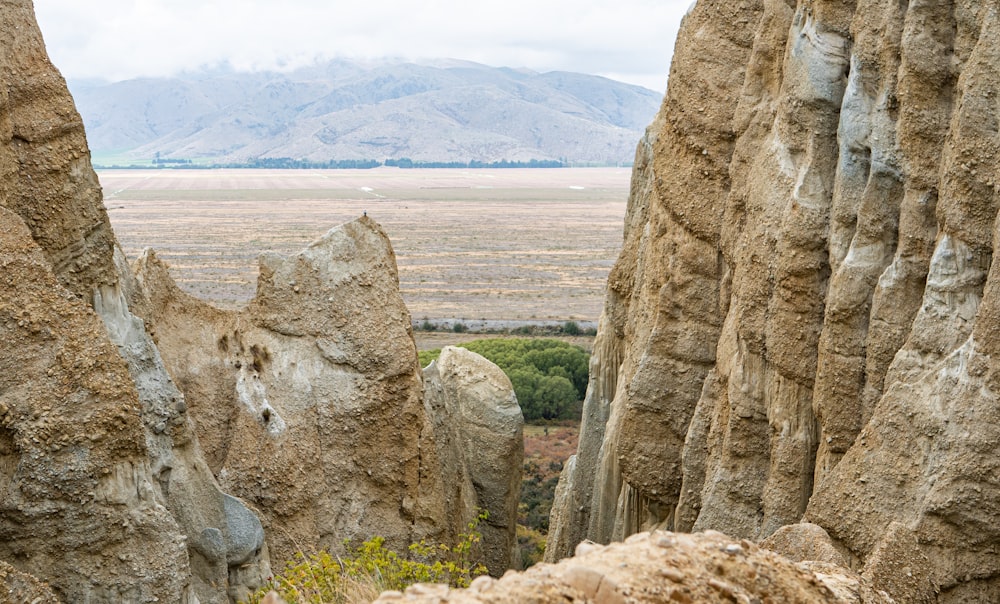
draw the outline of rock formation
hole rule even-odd
[[[118,249],[89,159],[82,124],[60,75],[47,59],[29,0],[16,0],[0,6],[0,279],[0,506],[0,567],[12,589],[28,589],[29,574],[48,582],[59,599],[76,602],[194,602],[220,604],[244,598],[271,574],[265,528],[278,558],[382,534],[397,550],[425,536],[452,543],[481,507],[489,511],[483,539],[494,572],[501,573],[514,562],[514,527],[521,466],[521,417],[509,383],[489,362],[452,351],[430,381],[435,393],[426,400],[407,313],[399,294],[394,256],[384,232],[367,218],[342,226],[293,257],[264,256],[255,301],[243,312],[221,312],[180,293],[152,252],[138,260],[136,274]],[[455,486],[461,497],[445,499],[445,485]]]
[[[449,346],[442,349],[439,358],[424,369],[424,401],[431,424],[442,470],[443,501],[441,507],[452,517],[461,519],[457,528],[462,528],[478,514],[477,507],[487,513],[487,518],[478,527],[482,537],[484,563],[496,577],[519,564],[516,530],[523,460],[522,415],[510,381],[500,368],[480,355],[464,349]]]
[[[992,601],[1000,599],[995,466],[997,374],[1000,315],[994,253],[998,210],[997,152],[1000,15],[993,3],[976,0],[797,0],[698,1],[685,18],[677,44],[667,98],[637,152],[623,251],[609,278],[605,308],[595,348],[579,453],[564,473],[553,514],[549,558],[564,556],[583,538],[606,542],[656,525],[680,531],[716,529],[738,538],[761,540],[804,518],[825,530],[850,564],[907,601]],[[920,574],[931,587],[915,595],[901,587]]]
[[[275,559],[288,560],[296,552],[339,546],[344,539],[364,539],[379,534],[393,547],[405,547],[420,531],[431,532],[442,520],[436,510],[423,509],[420,476],[429,470],[422,464],[420,435],[423,423],[422,386],[408,315],[399,294],[394,258],[384,232],[371,219],[363,218],[335,229],[294,257],[263,256],[256,297],[244,311],[220,311],[178,290],[164,264],[149,250],[136,264],[137,302],[173,377],[184,392],[210,466],[224,487],[261,509]]]
[[[902,602],[1000,601],[996,434],[1000,363],[1000,269],[994,266],[998,203],[1000,10],[983,0],[698,0],[684,20],[663,108],[639,145],[621,255],[611,274],[592,363],[579,453],[566,464],[553,511],[549,558],[565,556],[583,540],[610,541],[650,528],[721,530],[742,541],[652,533],[521,575],[479,581],[455,601],[515,601],[519,598],[678,599],[882,601],[881,589]],[[269,573],[266,533],[277,556],[381,534],[396,548],[423,537],[451,540],[480,507],[490,511],[486,549],[496,574],[511,561],[521,423],[506,380],[480,359],[453,349],[421,375],[389,243],[381,229],[366,217],[342,226],[293,257],[264,256],[257,296],[243,312],[222,312],[180,293],[152,252],[139,259],[134,275],[116,249],[79,121],[62,79],[48,61],[28,0],[0,5],[0,411],[0,562],[0,579],[42,601],[52,597],[32,574],[65,601],[223,602],[243,596]],[[750,540],[784,553],[800,566],[759,549]]]
[[[0,358],[0,461],[3,499],[0,505],[0,558],[27,572],[48,579],[64,599],[75,601],[113,601],[158,598],[177,600],[190,580],[189,562],[179,526],[155,495],[140,414],[140,402],[126,365],[109,340],[98,315],[57,282],[45,257],[20,219],[8,210],[0,208],[0,266],[7,281],[0,307],[0,340],[4,343]]]
[[[60,283],[79,297],[89,299],[93,288],[114,283],[116,276],[112,256],[114,239],[102,201],[101,189],[90,163],[82,122],[61,76],[48,59],[30,0],[15,0],[4,4],[0,18],[0,123],[0,205],[16,213],[27,226]]]
[[[0,440],[0,559],[49,582],[59,598],[76,602],[168,601],[226,602],[258,586],[270,571],[259,521],[240,501],[223,493],[204,462],[181,395],[172,384],[148,335],[125,303],[121,277],[128,268],[115,261],[115,241],[101,199],[101,191],[89,161],[83,127],[61,76],[48,61],[29,0],[17,0],[0,6],[0,278],[5,280],[0,302]]]
[[[508,379],[495,365],[465,350],[447,349],[422,379],[412,336],[410,316],[400,297],[394,254],[384,231],[371,219],[364,217],[335,228],[294,257],[263,256],[256,298],[242,311],[221,311],[179,290],[165,266],[150,250],[136,262],[133,304],[146,319],[170,372],[185,394],[210,466],[224,487],[260,509],[274,558],[288,560],[299,551],[342,550],[345,538],[359,542],[379,534],[397,551],[424,537],[452,544],[481,508],[490,514],[481,529],[489,569],[499,575],[517,561],[515,529],[522,457],[521,414]]]
[[[468,589],[457,590],[437,585],[415,585],[402,592],[385,592],[375,603],[382,604],[397,602],[425,603],[486,604],[597,602],[609,604],[674,602],[681,603],[775,602],[861,604],[891,604],[892,600],[852,572],[835,566],[818,563],[794,563],[747,541],[737,542],[717,532],[693,535],[657,531],[632,536],[625,542],[603,547],[586,541],[576,548],[576,556],[554,565],[541,563],[522,573],[511,572],[499,580],[484,577],[476,578]]]

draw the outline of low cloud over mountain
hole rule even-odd
[[[286,73],[203,72],[171,78],[137,79],[114,83],[70,82],[97,162],[109,157],[139,160],[155,157],[230,162],[283,157],[313,161],[410,158],[416,161],[526,161],[532,159],[603,163],[631,162],[637,140],[656,112],[662,95],[649,90],[596,76],[564,72],[539,73],[451,60],[427,64],[394,62],[362,63],[339,60]]]

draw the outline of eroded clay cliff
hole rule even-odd
[[[494,576],[500,576],[508,569],[518,567],[520,560],[516,531],[523,462],[523,418],[510,381],[501,369],[483,357],[465,349],[448,346],[442,349],[439,358],[424,369],[424,402],[440,462],[441,485],[439,506],[462,523],[453,529],[464,529],[471,520],[485,511],[486,517],[476,529],[482,534],[482,561]]]
[[[998,208],[997,151],[1000,24],[996,4],[975,0],[750,0],[735,2],[699,0],[685,18],[676,47],[667,98],[638,150],[622,253],[610,277],[592,368],[580,450],[564,472],[554,513],[549,557],[565,556],[584,537],[607,542],[655,525],[682,531],[710,528],[757,541],[805,518],[825,529],[852,565],[890,586],[906,566],[884,563],[888,552],[917,550],[940,602],[1000,599],[995,467],[998,303],[994,261]]]
[[[513,531],[520,478],[521,416],[508,381],[487,361],[452,352],[426,394],[405,308],[400,297],[394,255],[383,230],[366,217],[336,229],[293,257],[263,256],[256,299],[242,312],[222,312],[180,293],[151,251],[138,262],[135,274],[117,246],[89,158],[82,123],[60,75],[47,59],[29,0],[0,4],[0,279],[0,512],[0,560],[49,583],[60,600],[98,603],[144,601],[222,603],[243,599],[270,575],[268,541],[279,560],[380,535],[396,550],[425,537],[452,543],[483,508],[490,512],[482,531],[491,570],[499,575],[516,561]],[[447,487],[455,486],[461,497],[442,497]],[[466,453],[475,439],[477,454]]]
[[[260,584],[269,571],[263,536],[257,517],[238,500],[222,493],[202,457],[182,396],[173,385],[147,333],[125,303],[122,282],[128,268],[115,260],[115,239],[102,203],[100,187],[91,166],[82,124],[61,76],[48,60],[29,0],[0,4],[0,276],[5,284],[0,299],[0,528],[0,559],[49,582],[60,599],[83,602],[170,601],[228,602]]]
[[[422,377],[412,336],[410,316],[400,296],[395,256],[385,232],[367,216],[339,226],[294,256],[263,255],[256,296],[243,311],[221,311],[179,290],[165,265],[149,250],[135,263],[135,286],[129,296],[151,330],[167,366],[185,396],[212,471],[224,487],[261,510],[273,558],[288,561],[296,552],[341,551],[346,538],[358,543],[379,534],[391,548],[404,552],[409,543],[428,538],[451,544],[483,508],[490,515],[481,526],[487,566],[498,575],[514,564],[516,515],[522,458],[521,415],[509,381],[495,365],[467,351],[450,349]]]

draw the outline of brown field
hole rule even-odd
[[[413,335],[418,351],[439,349],[448,346],[461,346],[465,343],[476,340],[494,338],[531,337],[533,336],[519,336],[501,333],[496,334],[480,333],[454,333],[446,331],[427,332],[416,330]],[[575,336],[553,335],[543,337],[559,340],[582,348],[589,353],[593,352],[594,336]]]
[[[414,319],[460,318],[507,320],[596,320],[601,310],[604,282],[620,247],[630,170],[626,168],[470,170],[405,170],[382,168],[371,170],[112,170],[99,172],[111,221],[118,238],[130,260],[148,245],[170,264],[180,287],[216,305],[232,308],[243,305],[255,293],[257,256],[264,251],[294,253],[334,226],[366,213],[386,228],[397,256],[402,293]]]

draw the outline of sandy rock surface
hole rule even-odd
[[[0,200],[0,204],[17,214],[28,227],[60,283],[75,294],[88,297],[96,285],[114,283],[115,273],[112,256],[115,239],[108,221],[97,176],[91,168],[83,124],[62,77],[49,60],[30,0],[14,0],[5,3],[0,11]]]
[[[0,601],[4,604],[18,604],[27,602],[34,604],[58,604],[60,601],[50,587],[33,576],[20,572],[5,562],[0,562]]]
[[[3,497],[0,507],[0,558],[31,574],[46,579],[61,596],[71,601],[163,598],[176,599],[186,591],[190,573],[187,551],[178,526],[155,491],[140,415],[139,397],[125,363],[109,340],[104,325],[92,309],[59,284],[23,222],[11,212],[0,207],[0,272],[7,281],[0,300],[0,475]]]
[[[82,123],[62,78],[48,60],[29,0],[0,5],[0,280],[0,407],[1,559],[48,582],[61,600],[76,602],[146,601],[224,603],[258,586],[269,573],[266,548],[256,517],[240,502],[223,494],[203,459],[180,392],[175,387],[141,321],[130,312],[122,285],[129,278],[127,265],[116,258],[116,243],[102,201],[100,186],[91,167]]]
[[[440,357],[423,370],[425,407],[434,424],[440,459],[449,461],[443,472],[442,486],[453,490],[445,507],[467,524],[478,513],[476,507],[489,515],[477,528],[482,535],[483,562],[495,577],[520,563],[516,532],[523,459],[523,418],[510,381],[500,368],[483,357],[465,349],[448,346],[442,349]]]
[[[987,601],[1000,600],[995,461],[998,333],[996,268],[998,144],[996,135],[1000,21],[994,4],[977,0],[946,2],[803,0],[795,2],[700,0],[683,19],[663,109],[639,146],[622,253],[609,278],[578,454],[554,510],[548,560],[566,556],[583,537],[604,543],[656,525],[680,531],[713,529],[758,542],[804,519],[826,531],[834,548],[878,584],[908,601]]]
[[[676,534],[663,531],[633,535],[624,543],[601,546],[588,542],[578,545],[575,556],[554,564],[540,564],[520,573],[512,571],[499,580],[483,577],[477,578],[468,589],[458,590],[436,585],[413,585],[404,593],[386,592],[375,602],[382,604],[398,602],[449,603],[535,603],[598,602],[610,604],[641,603],[787,602],[814,603],[891,604],[892,600],[868,586],[863,579],[845,569],[831,565],[809,569],[746,541],[738,542],[714,532],[699,534]]]

